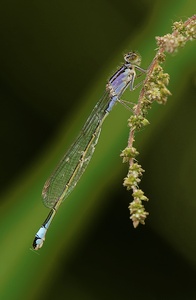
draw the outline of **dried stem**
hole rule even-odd
[[[136,131],[142,127],[149,124],[148,120],[145,117],[153,102],[155,101],[161,104],[165,104],[169,95],[171,95],[170,91],[166,87],[169,82],[169,74],[164,73],[163,69],[160,64],[165,60],[165,53],[172,53],[177,52],[177,50],[185,45],[187,41],[196,39],[196,14],[183,23],[182,21],[173,23],[172,29],[173,27],[173,32],[162,37],[156,37],[158,47],[157,52],[148,69],[146,77],[137,102],[133,109],[134,113],[129,119],[128,123],[130,127],[130,132],[127,147],[122,151],[121,155],[123,158],[123,162],[129,162],[129,169],[128,174],[124,181],[123,185],[129,190],[132,190],[133,201],[129,205],[130,212],[134,227],[138,227],[139,223],[145,224],[145,220],[148,214],[143,206],[142,201],[147,201],[148,199],[144,194],[144,193],[138,186],[141,176],[144,171],[134,158],[140,153],[133,146]]]

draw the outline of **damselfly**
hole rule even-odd
[[[46,206],[51,209],[45,221],[36,234],[33,243],[33,248],[37,250],[42,247],[46,233],[58,209],[61,204],[74,188],[85,170],[93,154],[96,145],[98,141],[103,122],[117,101],[120,101],[121,96],[129,86],[130,90],[134,90],[134,80],[146,71],[139,66],[141,62],[141,57],[134,52],[130,52],[124,55],[124,63],[108,81],[104,95],[102,97],[95,106],[75,141],[68,150],[54,171],[45,184],[42,193],[43,201]],[[136,70],[140,72],[137,76]]]

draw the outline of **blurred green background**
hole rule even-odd
[[[128,206],[132,196],[121,185],[127,173],[127,165],[121,164],[120,151],[125,148],[128,136],[127,119],[131,113],[118,104],[104,123],[101,136],[91,163],[74,191],[61,207],[47,235],[44,247],[37,253],[30,250],[35,233],[49,212],[41,203],[41,191],[45,181],[65,151],[73,141],[90,112],[104,91],[106,82],[123,60],[122,54],[132,50],[138,50],[142,56],[142,67],[147,68],[155,53],[155,36],[170,33],[172,21],[185,20],[194,14],[196,5],[194,0],[136,1],[99,0],[71,1],[12,1],[0,1],[0,23],[1,59],[0,76],[1,116],[0,120],[1,154],[0,280],[0,299],[67,299],[71,300],[130,299],[196,299],[196,205],[195,188],[196,166],[195,114],[196,108],[195,95],[195,44],[190,42],[174,56],[168,56],[163,68],[172,76],[169,87],[172,94],[166,106],[153,105],[148,117],[151,124],[137,134],[136,145],[140,152],[139,161],[145,170],[141,186],[150,200],[146,207],[150,214],[145,225],[133,230],[129,215]],[[135,101],[138,95],[137,90],[132,93],[126,93],[126,98]]]

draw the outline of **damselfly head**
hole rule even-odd
[[[134,52],[130,52],[124,55],[124,59],[126,63],[132,63],[130,64],[140,65],[141,63],[141,57],[138,53]]]

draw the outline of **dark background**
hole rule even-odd
[[[138,229],[133,229],[127,208],[132,195],[123,188],[122,183],[127,171],[127,166],[122,164],[119,154],[125,148],[128,135],[127,120],[131,113],[118,104],[104,123],[102,133],[93,158],[78,186],[61,207],[48,233],[44,247],[37,254],[29,250],[35,234],[49,211],[42,205],[40,195],[44,183],[58,161],[74,139],[91,110],[103,93],[106,82],[123,60],[122,54],[132,50],[138,50],[142,56],[142,67],[147,68],[155,53],[155,37],[171,32],[172,22],[192,16],[195,6],[195,1],[114,1],[110,0],[80,1],[0,1],[0,39],[1,43],[0,82],[1,113],[0,124],[1,150],[1,207],[0,294],[2,299],[82,299],[86,300],[115,299],[196,299],[195,283],[196,277],[196,244],[195,240],[196,224],[196,208],[195,185],[196,172],[195,111],[195,43],[189,43],[175,55],[168,56],[163,68],[171,77],[169,88],[172,93],[166,106],[154,104],[148,116],[150,125],[136,135],[136,145],[140,153],[138,160],[146,171],[143,176],[141,186],[150,200],[145,207],[150,214],[144,226],[140,225]],[[124,97],[131,101],[136,101],[139,91],[129,92]]]

